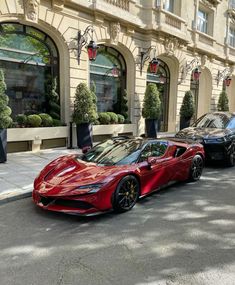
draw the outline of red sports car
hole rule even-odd
[[[202,145],[194,141],[185,141],[176,138],[160,139],[152,139],[134,138],[128,139],[119,137],[110,139],[95,146],[85,154],[81,155],[73,154],[60,157],[48,164],[40,173],[34,182],[33,201],[41,208],[48,210],[81,215],[92,215],[105,212],[111,210],[122,212],[130,210],[136,203],[139,198],[159,189],[173,181],[181,181],[188,180],[195,181],[199,179],[202,173],[204,165],[204,150]]]

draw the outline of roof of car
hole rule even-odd
[[[178,144],[195,144],[196,142],[194,140],[190,139],[186,139],[171,137],[152,138],[146,138],[142,136],[143,137],[123,137],[119,136],[121,137],[113,137],[114,140],[126,141],[129,140],[142,140],[143,142],[143,144],[150,142],[162,141],[166,141],[171,143],[173,144],[177,143]]]

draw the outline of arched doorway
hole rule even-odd
[[[156,74],[152,74],[149,69],[148,67],[147,76],[147,84],[151,83],[155,83],[156,84],[159,91],[162,109],[160,122],[159,123],[159,131],[165,132],[168,131],[168,118],[169,100],[169,96],[170,78],[170,74],[169,69],[166,63],[161,60]]]
[[[10,100],[9,104],[12,110],[12,115],[13,119],[17,114],[34,114],[46,112],[49,113],[54,108],[49,104],[53,84],[57,84],[57,88],[54,87],[54,91],[58,94],[59,84],[58,72],[59,68],[58,51],[54,42],[49,36],[36,28],[16,23],[0,23],[0,67],[4,70],[7,87],[7,91],[6,92]],[[60,111],[57,107],[57,112],[54,112],[54,119],[60,119]]]
[[[97,108],[98,112],[103,112],[112,111],[117,113],[121,113],[120,107],[118,103],[118,99],[123,95],[126,88],[126,64],[122,54],[115,49],[111,47],[100,45],[98,51],[97,56],[95,61],[90,62],[90,84],[94,83],[96,87],[97,104]]]

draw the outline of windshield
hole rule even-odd
[[[226,128],[227,124],[229,123],[229,119],[230,119],[227,115],[220,113],[215,113],[213,114],[207,114],[197,120],[193,125],[193,127],[210,128],[217,128],[222,129]]]
[[[131,164],[137,162],[141,149],[143,141],[142,139],[132,140],[113,140],[111,139],[106,141],[99,144],[90,150],[90,151],[83,155],[81,159],[88,162],[92,162],[103,165],[120,165]]]

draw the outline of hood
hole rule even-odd
[[[223,137],[227,135],[231,132],[229,129],[208,128],[191,127],[180,130],[176,135],[176,137],[183,138],[189,138],[194,139],[201,138],[205,139],[210,138],[218,138]]]
[[[78,191],[76,188],[79,186],[91,184],[101,183],[108,183],[115,176],[119,173],[118,169],[123,169],[123,166],[99,166],[94,163],[85,162],[77,158],[73,157],[68,157],[68,159],[62,161],[44,175],[38,188],[39,193],[43,194],[47,193],[49,195],[58,195],[59,192],[62,196],[68,193],[71,195],[76,194],[83,191]],[[76,190],[76,193],[73,193],[73,190]]]

